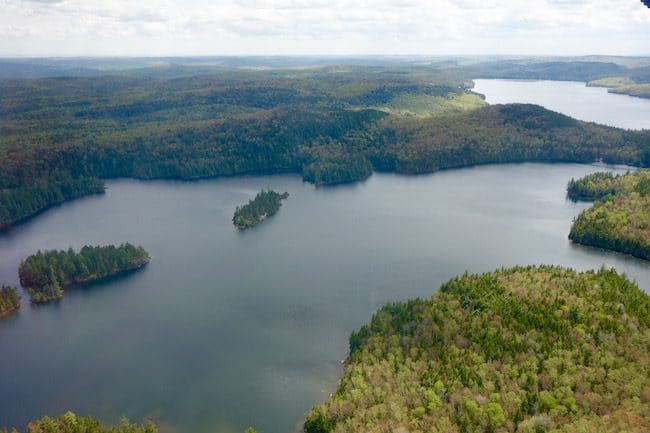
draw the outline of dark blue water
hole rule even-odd
[[[611,265],[635,278],[645,290],[650,289],[650,264],[636,259],[570,244],[567,237],[572,218],[589,204],[575,204],[564,199],[567,180],[604,168],[582,165],[521,164],[485,166],[414,177],[381,174],[357,185],[317,189],[294,176],[248,177],[185,183],[179,182],[109,181],[107,195],[84,198],[55,208],[0,237],[0,282],[17,284],[17,268],[21,259],[37,250],[129,241],[146,247],[153,261],[140,273],[86,289],[68,290],[61,303],[34,308],[25,301],[21,312],[0,323],[0,425],[23,427],[28,419],[69,410],[115,423],[123,414],[136,421],[148,416],[159,422],[162,432],[241,432],[251,424],[264,433],[297,431],[309,406],[326,399],[336,385],[350,332],[369,320],[373,312],[387,301],[430,295],[446,280],[464,271],[481,272],[515,264],[548,263],[587,269]],[[278,214],[251,231],[237,232],[230,222],[234,208],[250,199],[259,189],[268,187],[291,194]]]

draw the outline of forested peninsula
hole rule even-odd
[[[561,267],[541,266],[506,269],[482,275],[465,275],[452,279],[430,298],[388,304],[375,314],[370,323],[350,336],[350,356],[346,361],[344,375],[336,391],[326,403],[313,408],[304,425],[305,433],[410,432],[516,432],[520,433],[625,431],[635,433],[650,432],[650,297],[625,277],[606,269],[581,273]]]
[[[593,87],[605,87],[611,93],[625,94],[631,96],[643,98],[650,98],[650,75],[649,73],[644,82],[639,82],[627,76],[620,76],[608,77],[588,82],[586,86]]]
[[[3,285],[0,289],[0,319],[6,316],[19,309],[20,305],[20,298],[17,293],[17,289],[15,287],[7,286]]]
[[[237,206],[232,220],[234,225],[241,230],[252,227],[260,223],[270,216],[274,215],[280,209],[283,200],[287,199],[289,195],[287,192],[281,194],[271,190],[262,190],[255,197],[242,207]]]
[[[576,180],[571,180],[568,185],[568,196],[575,200],[596,201],[594,206],[582,212],[574,221],[568,238],[578,243],[625,253],[650,261],[650,170],[640,170],[628,174],[615,176],[610,173],[595,173]]]
[[[127,243],[116,246],[84,246],[78,253],[71,249],[58,251],[40,251],[21,262],[19,269],[20,284],[27,289],[33,303],[42,303],[62,298],[65,289],[71,286],[87,284],[103,280],[121,273],[141,268],[150,261],[150,255],[142,248]]]
[[[629,131],[586,123],[533,105],[517,104],[486,106],[481,97],[471,91],[472,84],[461,73],[453,74],[432,68],[404,67],[321,66],[310,69],[225,70],[193,76],[170,77],[138,73],[109,76],[0,80],[0,182],[0,228],[6,228],[50,206],[72,198],[104,191],[103,180],[118,177],[188,179],[256,173],[298,172],[307,181],[320,185],[353,182],[367,178],[374,170],[412,174],[480,164],[530,161],[587,162],[600,161],[650,167],[650,131]]]

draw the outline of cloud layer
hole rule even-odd
[[[190,0],[181,2],[168,0],[141,0],[134,2],[111,0],[0,0],[0,56],[121,55],[311,54],[620,54],[625,55],[650,54],[650,10],[638,0],[526,0],[329,0]]]

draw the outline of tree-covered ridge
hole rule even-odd
[[[575,219],[569,234],[570,239],[581,244],[603,248],[625,253],[650,261],[650,170],[638,170],[632,173],[616,176],[606,173],[596,173],[569,183],[569,195],[577,199],[593,199],[597,200],[594,206],[584,211]]]
[[[370,323],[351,335],[349,357],[338,389],[328,402],[313,408],[305,423],[305,433],[344,432],[509,432],[532,433],[543,432],[650,431],[650,298],[625,277],[606,269],[581,273],[559,267],[541,266],[506,269],[482,275],[464,275],[451,280],[429,299],[389,304],[376,313]]]
[[[420,173],[475,164],[528,161],[617,162],[650,167],[650,131],[627,131],[585,123],[535,106],[520,104],[485,107],[481,98],[469,90],[471,83],[458,76],[424,67],[370,67],[334,66],[322,68],[266,71],[225,70],[212,74],[175,78],[151,78],[136,74],[87,78],[53,78],[34,80],[0,80],[0,192],[0,229],[64,200],[104,190],[102,179],[119,177],[192,179],[252,173],[301,172],[306,181],[321,184],[352,182],[369,177],[373,170]]]
[[[143,424],[133,424],[124,418],[118,426],[104,426],[98,421],[90,417],[84,417],[78,416],[71,412],[68,412],[58,417],[51,418],[47,416],[29,423],[26,433],[155,433],[158,431],[156,427],[151,421]],[[14,429],[10,430],[3,429],[0,433],[19,433]]]
[[[20,298],[15,287],[1,285],[0,290],[0,318],[7,315],[16,310],[20,308]]]
[[[31,302],[40,303],[62,298],[64,289],[70,286],[95,282],[105,279],[123,272],[140,268],[150,261],[149,255],[142,246],[136,247],[127,242],[118,246],[84,246],[78,253],[71,249],[66,250],[38,252],[20,263],[19,274],[21,285],[26,288],[31,297]]]
[[[281,194],[269,189],[260,191],[255,197],[242,207],[237,207],[234,213],[232,221],[235,226],[239,229],[244,229],[252,227],[258,224],[268,217],[274,215],[280,208],[283,200],[287,199],[289,195],[287,192]]]
[[[650,165],[650,132],[635,132],[585,123],[535,105],[525,104],[491,105],[477,110],[423,119],[400,119],[389,117],[382,121],[380,130],[364,149],[375,169],[411,173],[427,173],[442,169],[492,163],[523,162],[592,162],[600,159],[609,162],[623,162],[633,165]]]

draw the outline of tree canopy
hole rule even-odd
[[[638,170],[629,174],[614,176],[609,173],[595,173],[569,182],[568,189],[569,198],[583,200],[597,200],[594,206],[582,212],[574,221],[569,234],[570,239],[581,244],[608,249],[633,255],[650,261],[650,170]]]
[[[75,415],[73,412],[68,412],[56,418],[45,417],[29,422],[26,433],[157,433],[157,428],[151,421],[143,424],[133,424],[124,418],[118,426],[105,426],[91,417],[83,417]],[[0,431],[2,433],[19,433],[14,428],[10,431],[5,429]]]
[[[281,194],[271,190],[262,190],[255,197],[242,207],[237,207],[232,220],[234,225],[239,229],[244,229],[252,227],[258,224],[268,217],[274,215],[280,208],[283,200],[287,199],[289,195],[287,192]]]
[[[505,269],[482,275],[462,275],[446,283],[431,298],[388,304],[375,314],[370,323],[350,336],[350,352],[343,377],[336,392],[327,402],[312,409],[304,425],[305,433],[406,431],[415,432],[582,432],[611,431],[646,432],[650,430],[650,297],[625,277],[607,269],[581,273],[561,267],[533,266]]]
[[[32,302],[37,303],[45,302],[61,298],[65,288],[73,285],[86,284],[102,280],[123,272],[140,268],[149,262],[150,258],[144,248],[125,243],[118,246],[111,245],[105,246],[84,246],[78,253],[71,249],[58,251],[54,250],[43,252],[39,251],[22,261],[19,268],[20,281],[30,294]]]
[[[441,169],[488,163],[532,161],[592,162],[596,160],[650,167],[650,132],[621,130],[582,122],[536,106],[521,104],[486,106],[480,96],[470,91],[471,83],[461,76],[432,69],[409,67],[325,67],[308,70],[230,71],[196,76],[154,79],[134,74],[96,77],[46,78],[34,80],[0,80],[0,185],[0,228],[5,228],[57,203],[105,190],[103,180],[117,177],[190,179],[256,173],[299,172],[308,183],[327,184],[353,182],[368,178],[373,170],[406,173],[426,173]]]
[[[20,297],[18,296],[17,289],[14,287],[2,285],[0,288],[0,318],[5,316],[16,310],[20,307]]]

